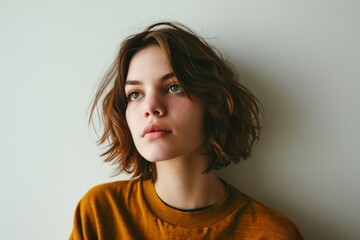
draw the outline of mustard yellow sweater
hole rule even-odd
[[[227,195],[223,201],[205,210],[193,212],[185,212],[171,208],[162,202],[158,197],[151,181],[130,180],[128,181],[121,181],[99,185],[90,190],[81,200],[76,209],[73,228],[70,239],[97,239],[101,240],[132,239],[152,239],[156,240],[167,239],[179,239],[183,240],[198,239],[240,239],[244,240],[267,239],[281,240],[290,239],[304,239],[294,223],[283,215],[255,201],[226,183]]]

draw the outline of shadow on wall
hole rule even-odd
[[[264,123],[264,129],[261,135],[261,141],[255,146],[251,158],[236,165],[231,165],[224,169],[219,170],[219,176],[227,181],[235,187],[246,194],[286,215],[298,225],[304,234],[305,239],[325,239],[329,240],[342,239],[352,239],[346,229],[342,229],[339,223],[339,219],[334,218],[329,212],[325,212],[317,207],[323,203],[312,200],[311,193],[317,190],[312,186],[308,186],[303,182],[304,178],[298,168],[305,168],[308,166],[300,166],[307,162],[300,162],[288,155],[284,154],[284,147],[291,147],[286,151],[296,153],[296,151],[301,151],[298,146],[297,131],[302,124],[303,118],[300,117],[296,100],[289,92],[282,92],[276,84],[290,84],[267,75],[266,77],[260,75],[243,64],[236,64],[240,78],[240,82],[251,90],[259,99],[263,103],[265,120]]]

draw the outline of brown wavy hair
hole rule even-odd
[[[149,162],[141,156],[135,147],[125,116],[127,101],[124,88],[130,62],[135,54],[148,46],[156,44],[163,50],[170,63],[175,75],[182,85],[189,97],[194,96],[199,98],[205,108],[205,121],[204,126],[209,159],[208,171],[221,168],[249,157],[252,148],[256,140],[259,139],[262,110],[260,102],[249,90],[238,82],[238,78],[232,68],[216,49],[212,47],[192,30],[181,24],[172,22],[160,22],[147,27],[144,31],[130,36],[123,41],[116,57],[101,81],[91,106],[89,122],[91,122],[96,108],[100,106],[99,112],[103,125],[103,131],[97,144],[108,143],[107,150],[100,156],[105,156],[105,162],[111,162],[117,165],[117,174],[124,171],[142,179],[156,179],[156,171],[154,163]]]

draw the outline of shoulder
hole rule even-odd
[[[127,217],[133,208],[134,204],[131,203],[132,199],[130,196],[134,195],[134,191],[138,191],[140,184],[138,180],[128,180],[126,181],[119,181],[101,184],[91,188],[80,200],[75,210],[73,230],[70,239],[115,239],[112,237],[98,237],[101,236],[107,236],[113,234],[114,224],[121,224],[127,221]],[[116,219],[116,221],[107,221],[110,219]]]
[[[251,199],[249,200],[248,211],[250,214],[252,221],[256,222],[258,226],[260,226],[268,232],[266,233],[272,235],[278,239],[303,239],[302,235],[297,225],[293,221],[283,214],[263,204]]]
[[[246,199],[239,212],[240,218],[242,223],[246,223],[247,226],[251,226],[252,230],[267,239],[303,239],[302,234],[298,227],[293,221],[283,214],[249,197],[235,189],[236,193]]]
[[[112,201],[114,199],[120,200],[126,198],[127,195],[130,195],[139,188],[139,180],[121,180],[123,181],[118,181],[107,183],[100,184],[93,187],[84,195],[80,201],[80,203],[85,205]]]

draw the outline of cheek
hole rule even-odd
[[[127,108],[126,113],[125,111],[125,115],[126,121],[132,135],[134,134],[134,132],[136,124],[135,125],[136,121],[135,116],[133,110],[131,108]]]
[[[185,103],[181,105],[178,109],[179,115],[183,116],[183,121],[186,122],[190,129],[198,129],[201,131],[203,130],[205,117],[205,111],[201,104],[197,102],[192,102],[188,103]]]

